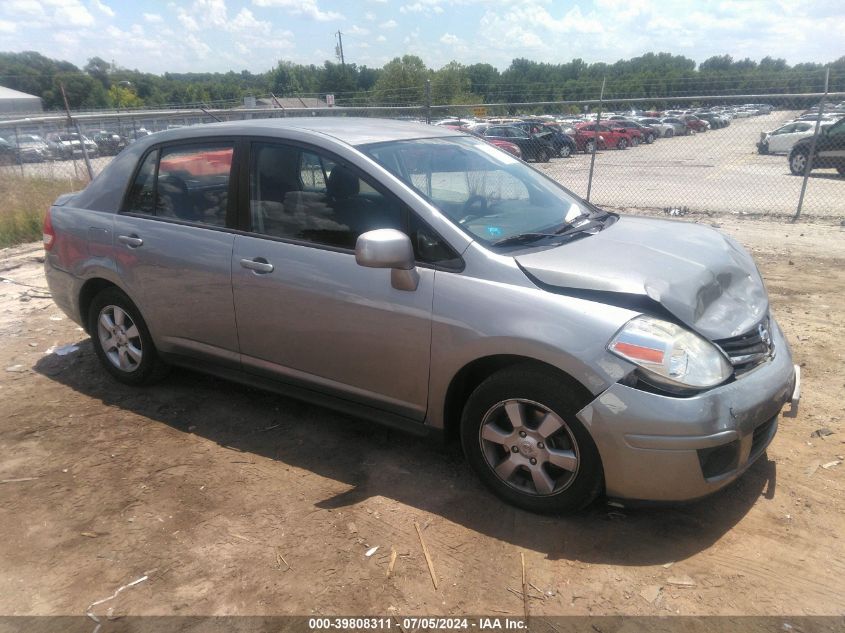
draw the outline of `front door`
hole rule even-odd
[[[407,229],[407,210],[390,195],[361,177],[359,173],[327,156],[292,144],[254,143],[251,148],[248,204],[250,220],[250,234],[236,236],[232,261],[234,298],[242,363],[245,371],[270,376],[298,386],[312,388],[418,420],[424,419],[427,400],[434,270],[420,267],[420,283],[414,292],[392,288],[389,270],[364,268],[355,262],[354,247],[360,233],[379,228]]]

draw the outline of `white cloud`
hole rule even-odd
[[[442,43],[448,45],[454,45],[460,43],[462,40],[453,34],[449,33],[446,33],[438,40]]]
[[[319,8],[316,0],[253,0],[253,4],[260,7],[277,7],[285,9],[290,13],[294,15],[304,15],[318,21],[331,21],[343,19],[343,15],[334,11],[324,11]]]
[[[142,13],[143,17],[147,22],[152,23],[162,23],[163,19],[160,14],[152,13]]]
[[[397,27],[398,25],[396,21],[392,19],[391,19],[379,24],[379,28],[384,29],[393,29]]]
[[[193,14],[200,17],[201,21],[218,28],[225,27],[228,19],[225,0],[195,0],[193,7]]]
[[[198,31],[200,28],[198,23],[196,19],[185,11],[184,9],[180,8],[177,12],[177,18],[184,28],[189,31],[194,32]]]
[[[91,13],[77,0],[57,1],[53,0],[44,3],[55,5],[54,22],[66,25],[75,26],[91,26],[96,22]]]
[[[344,32],[346,32],[352,35],[362,35],[360,36],[369,35],[370,32],[369,29],[364,28],[354,25],[350,27]]]
[[[16,26],[13,22],[5,20],[0,20],[0,33],[14,33],[16,30]]]
[[[400,13],[406,14],[407,13],[425,13],[442,14],[444,10],[439,4],[428,2],[416,2],[412,4],[400,6]]]
[[[370,21],[374,21],[376,20],[376,16],[373,12],[369,11],[366,11],[364,15],[365,20]]]
[[[383,35],[379,35],[376,39],[377,42],[384,42],[388,39]]]
[[[114,17],[115,13],[113,9],[104,3],[100,0],[92,0],[91,4],[95,8],[102,13],[110,17]]]
[[[5,3],[5,8],[10,16],[18,16],[23,15],[39,17],[44,16],[45,13],[41,3],[36,0],[12,0],[9,2]]]
[[[257,20],[251,11],[247,8],[242,8],[241,10],[230,23],[229,28],[233,31],[247,31],[258,34],[268,34],[271,30],[272,26],[269,22]]]

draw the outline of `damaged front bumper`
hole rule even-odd
[[[763,453],[777,431],[778,415],[784,403],[791,401],[796,408],[798,395],[798,373],[793,365],[789,347],[778,325],[772,320],[775,356],[753,370],[730,383],[687,398],[665,396],[616,383],[578,413],[578,418],[589,430],[599,450],[604,468],[607,496],[615,498],[660,501],[683,501],[702,497],[718,490],[737,478]]]

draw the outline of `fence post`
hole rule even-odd
[[[425,86],[425,116],[427,124],[431,124],[431,80],[427,78]]]
[[[593,178],[595,159],[597,150],[599,135],[599,126],[602,112],[603,102],[603,95],[606,81],[606,77],[603,77],[599,101],[599,105],[595,127],[595,135],[593,141],[593,147],[588,178],[588,184],[586,198],[587,202],[590,202],[591,190]]]
[[[821,98],[818,114],[815,125],[814,134],[812,138],[810,150],[805,167],[800,194],[796,211],[792,220],[793,224],[799,220],[802,208],[806,190],[812,167],[813,158],[815,154],[816,144],[820,129],[820,125],[829,88],[829,66],[827,66],[825,74],[824,93]]]
[[[77,122],[72,119],[63,83],[60,83],[60,86],[66,110],[69,123],[73,123],[80,141],[82,151],[89,177],[89,182],[94,179],[94,175],[93,170],[84,141],[84,137]]]

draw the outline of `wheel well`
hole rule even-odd
[[[474,360],[465,366],[453,377],[447,390],[444,407],[444,437],[447,442],[458,441],[461,418],[464,406],[471,393],[487,378],[500,370],[516,365],[532,365],[552,373],[575,392],[578,402],[585,406],[593,399],[593,395],[579,382],[563,371],[547,363],[526,357],[515,355],[495,355]]]
[[[118,287],[113,283],[103,278],[94,278],[86,281],[80,292],[79,303],[80,314],[84,329],[88,332],[88,315],[89,308],[95,296],[108,287]]]

